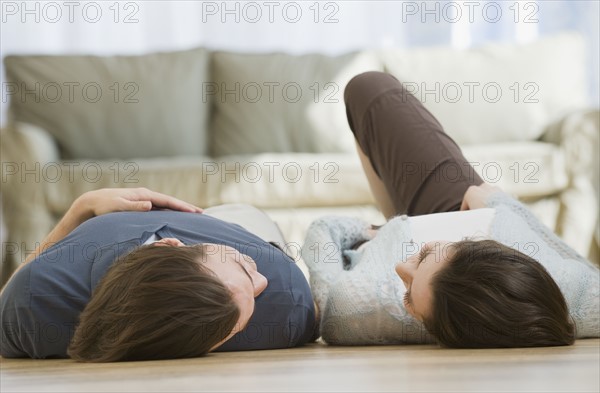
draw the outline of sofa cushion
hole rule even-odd
[[[140,159],[128,161],[82,161],[75,163],[53,163],[42,166],[40,178],[44,180],[45,193],[49,209],[57,215],[63,214],[75,198],[83,192],[104,187],[147,187],[156,191],[169,194],[203,207],[227,203],[245,203],[261,208],[277,209],[282,208],[327,207],[337,207],[375,204],[374,199],[358,158],[355,154],[266,153],[247,155],[232,155],[213,158],[207,156],[148,159]],[[490,145],[467,146],[462,151],[484,180],[520,198],[537,198],[554,194],[563,190],[568,184],[562,151],[552,144],[539,142],[513,142]],[[57,176],[62,170],[62,176]]]
[[[289,153],[285,154],[268,153],[256,155],[233,155],[220,157],[215,163],[218,167],[213,176],[219,180],[219,203],[247,203],[262,208],[302,207],[319,206],[343,206],[375,203],[358,158],[355,154],[332,154]]]
[[[353,154],[281,154],[272,153],[257,155],[228,156],[217,159],[209,157],[186,157],[150,159],[140,159],[128,161],[87,161],[55,163],[41,167],[40,177],[49,211],[61,216],[76,197],[86,191],[106,187],[146,187],[156,191],[169,194],[203,207],[227,203],[246,203],[261,208],[280,208],[318,206],[347,206],[359,204],[373,204],[374,202],[357,156]]]
[[[462,150],[464,155],[484,181],[500,187],[506,191],[520,198],[536,198],[556,194],[568,187],[569,178],[567,172],[563,151],[557,145],[541,142],[502,142],[494,144],[484,144],[464,146]]]
[[[207,96],[213,97],[215,104],[211,135],[211,153],[216,156],[232,154],[250,154],[266,152],[354,152],[354,143],[346,118],[343,96],[345,85],[355,75],[365,71],[382,69],[379,60],[369,52],[353,53],[335,57],[313,54],[299,56],[279,53],[271,54],[246,54],[215,52],[212,58],[212,71],[215,84],[206,89]]]
[[[205,207],[220,204],[216,197],[219,191],[219,181],[216,177],[208,176],[203,176],[207,162],[212,162],[211,158],[204,156],[182,156],[181,157],[127,160],[128,161],[89,160],[54,162],[40,167],[41,173],[39,177],[47,205],[47,209],[57,216],[64,214],[74,200],[84,192],[107,187],[127,188],[144,187],[182,199],[201,207]]]
[[[215,177],[219,184],[217,200],[221,203],[245,203],[267,208],[364,205],[375,203],[356,154],[296,154],[233,155],[221,157],[212,164],[209,177]],[[466,146],[463,153],[483,179],[518,197],[535,198],[555,194],[565,189],[568,185],[563,153],[556,145],[540,142],[509,142],[490,145]]]
[[[528,45],[500,44],[488,44],[475,49],[461,50],[450,48],[389,49],[381,52],[386,71],[394,75],[412,91],[438,119],[448,133],[461,145],[507,141],[535,140],[541,135],[546,125],[574,109],[585,107],[587,103],[587,90],[585,68],[585,49],[583,40],[579,35],[567,33],[542,39]]]
[[[33,124],[46,130],[56,138],[63,157],[69,159],[83,159],[131,158],[196,154],[203,154],[207,151],[206,132],[209,104],[202,101],[201,85],[208,79],[208,52],[202,48],[184,51],[133,56],[100,57],[96,56],[6,56],[5,63],[8,81],[6,89],[10,97],[9,115],[11,120]]]

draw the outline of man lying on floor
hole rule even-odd
[[[250,207],[241,207],[233,216],[246,218],[248,230],[239,225],[216,218],[219,212],[211,213],[172,197],[145,189],[103,189],[82,194],[73,204],[63,218],[38,248],[15,272],[0,295],[1,341],[0,354],[4,357],[58,358],[67,357],[91,362],[197,357],[214,350],[223,351],[284,348],[302,345],[314,339],[316,326],[314,305],[307,280],[292,259],[267,239],[265,234],[277,234],[276,225],[263,213]]]

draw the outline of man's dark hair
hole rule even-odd
[[[211,271],[203,267],[201,259],[206,256],[201,246],[184,247],[147,245],[138,248],[116,261],[96,287],[89,302],[80,316],[80,320],[68,349],[69,356],[79,361],[100,362],[198,357],[207,353],[211,348],[229,335],[239,318],[240,312],[229,290]]]
[[[457,348],[524,347],[568,345],[574,343],[575,329],[570,317],[565,299],[558,286],[543,266],[533,258],[493,240],[466,240],[452,244],[447,265],[435,274],[431,282],[433,295],[432,312],[424,322],[426,327],[438,340],[442,346]]]

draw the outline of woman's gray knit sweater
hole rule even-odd
[[[395,217],[380,229],[377,235],[357,251],[349,248],[359,240],[369,240],[367,232],[369,225],[360,219],[330,216],[317,220],[311,224],[301,253],[309,269],[312,292],[321,313],[321,335],[327,343],[343,345],[424,343],[434,342],[433,337],[427,332],[422,324],[407,313],[403,305],[403,298],[406,288],[395,272],[394,265],[414,253],[409,222],[406,216]],[[600,336],[599,313],[600,270],[566,245],[563,241],[544,225],[522,204],[502,191],[488,197],[486,205],[496,211],[490,230],[492,239],[525,253],[540,262],[555,280],[565,296],[572,317],[576,326],[577,338]]]

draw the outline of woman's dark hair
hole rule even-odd
[[[569,345],[574,342],[574,326],[570,319],[566,302],[558,286],[542,265],[532,258],[518,251],[493,240],[465,240],[451,244],[448,263],[430,280],[433,294],[432,312],[424,322],[425,326],[438,340],[442,346],[457,348],[524,347]]]
[[[228,336],[239,319],[240,312],[230,292],[218,278],[201,264],[201,260],[205,255],[202,246],[183,247],[147,245],[138,248],[116,261],[94,290],[92,297],[80,316],[80,320],[68,349],[68,355],[79,361],[100,362],[198,357],[204,355],[216,344]]]

